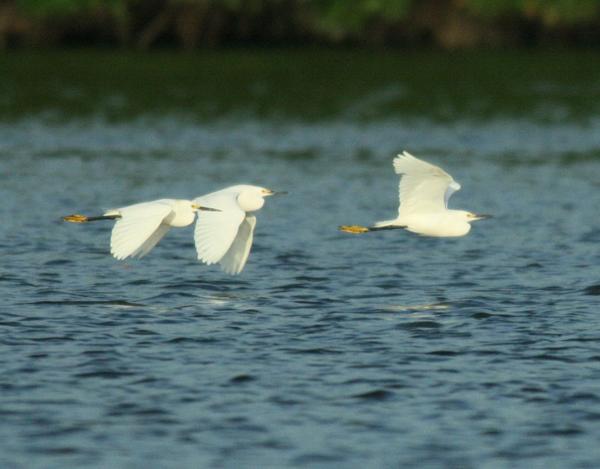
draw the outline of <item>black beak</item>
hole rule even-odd
[[[208,211],[221,212],[221,211],[222,210],[218,209],[197,205],[194,207],[198,210],[204,211]]]
[[[286,195],[289,193],[286,191],[273,191],[271,195]]]
[[[479,220],[493,218],[493,215],[487,214],[476,214],[477,219]]]

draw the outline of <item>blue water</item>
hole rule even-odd
[[[427,115],[402,117],[398,112],[368,120],[351,118],[354,107],[320,120],[238,114],[215,118],[192,118],[184,114],[151,112],[114,121],[101,115],[73,116],[34,112],[0,122],[1,263],[0,268],[0,468],[135,467],[458,467],[463,468],[546,467],[596,467],[600,458],[600,220],[600,119],[590,112],[583,117],[557,103],[565,118],[540,120],[537,113],[442,120]],[[193,197],[242,181],[290,192],[287,197],[271,198],[258,216],[255,243],[245,271],[235,278],[196,262],[192,228],[172,230],[146,258],[120,263],[109,256],[110,224],[64,224],[59,217],[74,212],[94,214],[106,208],[164,197]],[[404,149],[444,167],[464,188],[451,199],[451,206],[494,215],[493,219],[475,223],[467,238],[433,239],[396,231],[354,236],[336,231],[337,225],[392,218],[397,207],[397,178],[390,164],[394,155]],[[562,100],[564,87],[545,87],[539,103]],[[371,102],[386,104],[385,88],[373,88]],[[567,90],[579,100],[587,87]]]

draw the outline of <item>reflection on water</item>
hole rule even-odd
[[[394,312],[412,312],[411,317],[422,317],[427,316],[437,311],[442,311],[448,309],[450,305],[442,304],[434,304],[426,304],[404,305],[386,305],[381,308],[384,310]]]
[[[0,286],[3,308],[0,320],[0,467],[127,467],[140,465],[190,467],[381,466],[458,467],[549,465],[593,467],[597,459],[597,392],[599,267],[598,184],[600,145],[596,78],[584,73],[587,54],[476,56],[325,53],[237,53],[191,56],[86,56],[82,53],[2,57],[10,70],[0,78],[0,195],[2,199]],[[251,182],[291,192],[262,210],[247,269],[236,278],[196,262],[192,228],[170,232],[144,260],[120,263],[109,257],[110,224],[79,226],[62,223],[59,216],[76,211],[87,212],[160,197],[193,197],[236,182]],[[397,180],[391,158],[403,148],[443,166],[463,185],[450,204],[495,215],[462,239],[430,239],[398,231],[353,237],[337,231],[337,225],[389,218],[397,209]],[[207,72],[218,68],[220,81]]]

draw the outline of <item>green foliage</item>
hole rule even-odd
[[[230,11],[260,13],[271,6],[295,3],[297,11],[311,11],[314,15],[314,20],[323,30],[334,33],[357,32],[361,30],[372,20],[376,19],[389,22],[396,21],[406,17],[418,0],[297,0],[293,2],[286,0],[165,0],[165,3],[201,5],[207,7],[224,7]],[[474,14],[490,18],[509,15],[515,15],[541,19],[547,23],[573,23],[600,16],[600,0],[462,0],[465,7]],[[39,16],[65,15],[99,9],[114,11],[123,11],[136,2],[139,6],[139,0],[14,0],[19,8],[27,13]]]
[[[539,19],[548,24],[556,24],[561,23],[570,24],[582,22],[596,18],[597,19],[600,13],[600,0],[466,0],[465,5],[472,13],[490,18],[501,16],[523,16],[527,18]]]
[[[537,0],[535,2],[531,2],[539,12],[539,16],[548,24],[562,23],[575,23],[590,20],[597,16],[600,11],[600,1],[596,0],[549,0],[545,1]]]
[[[40,17],[59,16],[72,14],[101,9],[112,11],[116,14],[124,10],[127,4],[127,0],[16,0],[16,5],[25,13]]]
[[[340,35],[346,33],[353,33],[361,31],[367,24],[370,20],[377,19],[387,21],[396,21],[401,19],[407,15],[414,0],[361,0],[357,1],[337,0],[315,0],[310,3],[316,13],[317,24],[323,30],[334,35]]]
[[[16,4],[19,15],[31,20],[42,31],[44,26],[60,28],[60,22],[44,21],[49,18],[68,18],[73,14],[93,25],[96,17],[103,19],[108,26],[117,24],[117,33],[108,31],[123,44],[129,43],[151,45],[162,37],[175,37],[186,47],[205,44],[213,45],[242,36],[239,32],[242,28],[264,41],[273,38],[286,40],[287,29],[293,30],[289,37],[293,40],[324,40],[328,42],[342,42],[349,40],[384,42],[403,25],[409,24],[423,37],[445,37],[431,30],[447,27],[443,21],[436,25],[423,20],[422,9],[426,6],[431,9],[431,16],[447,14],[448,9],[480,19],[481,28],[494,27],[513,20],[517,27],[523,26],[523,20],[544,24],[547,32],[563,28],[576,33],[580,24],[600,25],[600,0],[440,0],[423,3],[424,0],[152,0],[1,0]],[[0,49],[7,43],[0,30]],[[597,44],[600,40],[600,33],[593,32]],[[478,45],[476,40],[470,45]],[[91,35],[98,33],[90,30]]]
[[[518,13],[522,10],[523,0],[468,0],[465,2],[467,8],[472,12],[479,15],[492,18],[493,17]]]

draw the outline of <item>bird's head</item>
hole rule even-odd
[[[460,211],[466,221],[470,223],[476,221],[484,219],[491,218],[491,215],[483,214],[477,214],[472,212],[464,211]]]
[[[246,185],[240,186],[240,190],[237,199],[242,209],[247,212],[259,210],[264,204],[264,197],[281,194],[285,194],[285,192],[277,192],[263,187],[257,186]]]
[[[259,190],[262,197],[271,196],[275,194],[275,193],[273,190],[261,187],[260,186]]]
[[[277,195],[284,195],[288,193],[284,191],[276,191],[262,187],[259,187],[261,193],[263,197]]]

